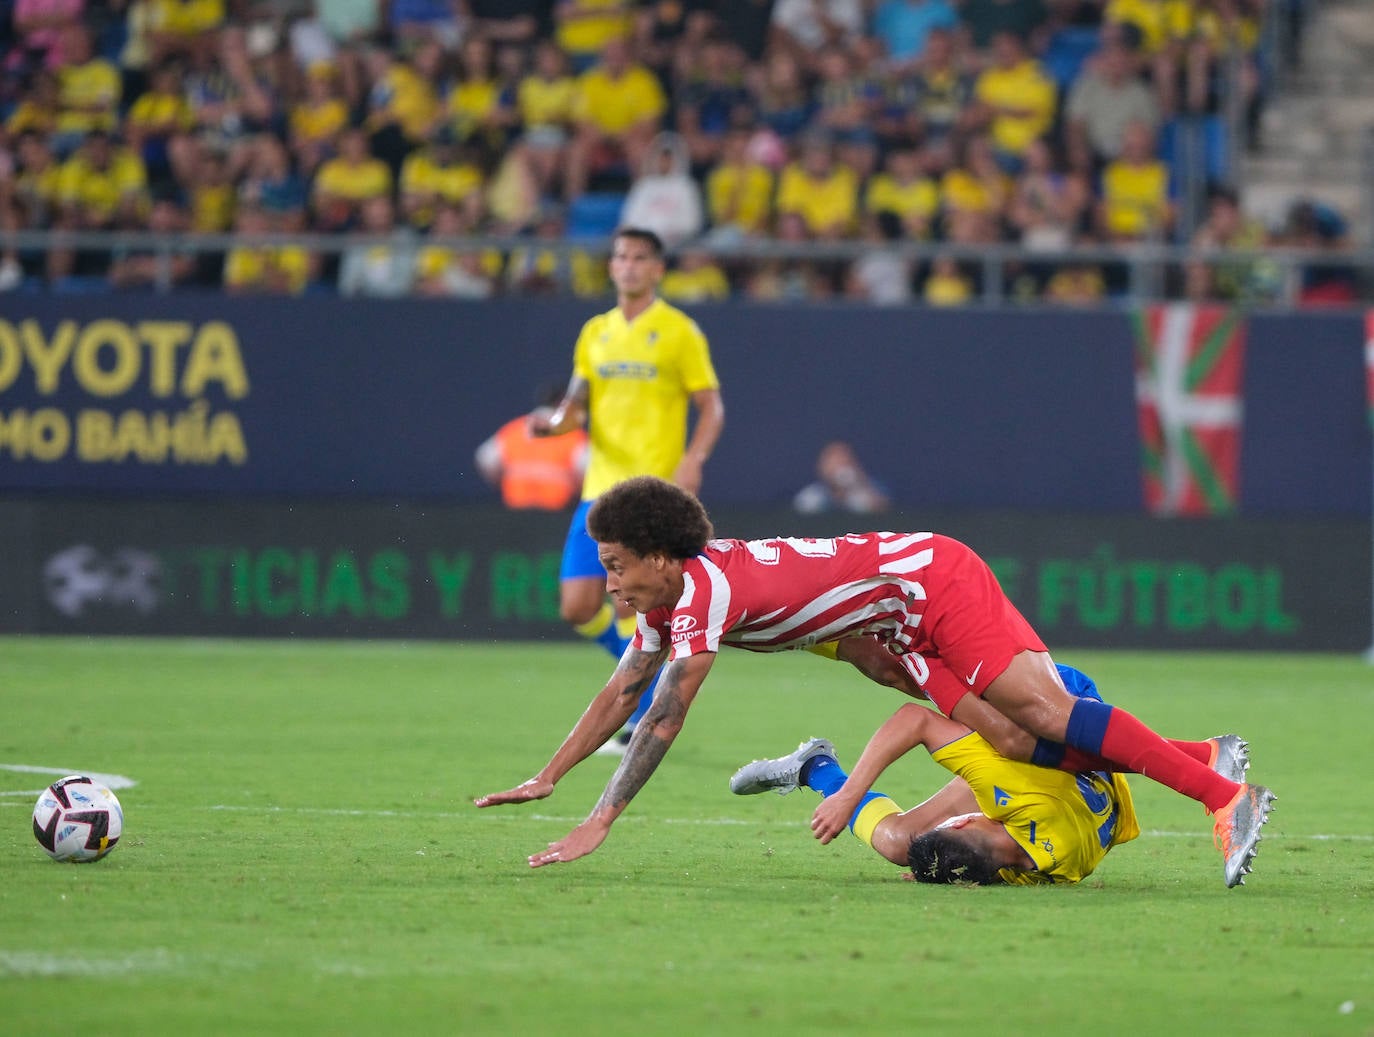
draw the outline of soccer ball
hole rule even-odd
[[[33,812],[33,829],[36,839],[46,852],[56,860],[80,863],[99,860],[115,848],[122,833],[123,811],[118,799],[111,790],[86,776],[72,775],[55,782],[41,794]]]

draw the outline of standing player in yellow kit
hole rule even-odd
[[[574,350],[573,374],[561,402],[552,413],[530,415],[530,430],[537,435],[558,435],[586,425],[590,435],[590,453],[581,502],[570,523],[560,573],[560,615],[582,635],[601,644],[618,660],[636,628],[633,611],[620,616],[606,597],[604,569],[586,529],[586,514],[596,497],[628,478],[647,474],[670,480],[695,495],[701,487],[704,465],[715,446],[724,424],[724,408],[706,337],[691,318],[656,295],[665,267],[662,242],[652,231],[627,227],[616,232],[608,270],[617,292],[617,306],[584,324]],[[618,742],[621,747],[653,696],[651,685]],[[695,409],[695,422],[688,440],[689,413]]]

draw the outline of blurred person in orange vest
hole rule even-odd
[[[529,415],[521,414],[503,425],[476,450],[475,460],[481,474],[492,485],[499,487],[504,505],[513,509],[562,510],[578,500],[587,463],[588,437],[585,430],[576,429],[559,436],[535,436],[529,432]],[[535,412],[549,416],[562,397],[562,388],[552,385],[539,393],[540,405]]]

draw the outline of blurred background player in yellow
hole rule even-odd
[[[619,616],[605,594],[606,575],[595,544],[586,531],[586,514],[595,498],[626,478],[655,474],[696,495],[702,483],[703,469],[724,427],[724,405],[706,337],[690,317],[657,296],[666,269],[662,243],[652,231],[626,226],[615,233],[608,272],[617,292],[617,307],[590,319],[583,327],[574,349],[573,373],[562,399],[552,413],[536,411],[529,416],[529,429],[536,435],[559,435],[586,426],[590,435],[590,454],[580,503],[571,520],[560,573],[560,615],[584,636],[603,645],[618,660],[635,631],[635,616],[627,609]],[[623,732],[606,746],[610,750],[622,749],[653,696],[650,684]],[[696,411],[688,440],[689,414]]]
[[[1075,883],[1092,873],[1111,849],[1140,835],[1127,780],[1103,769],[1074,773],[1007,758],[976,732],[928,708],[909,702],[898,709],[871,739],[850,774],[843,771],[830,741],[810,738],[789,756],[746,764],[731,779],[731,791],[743,796],[771,790],[783,795],[805,784],[825,797],[812,816],[811,827],[817,839],[827,844],[846,827],[877,853],[898,866],[909,867],[915,880],[928,883],[1017,884]],[[904,812],[884,793],[869,791],[886,768],[919,744],[956,777],[927,800]],[[1249,761],[1245,743],[1233,734],[1207,740],[1215,747],[1213,768],[1240,782]],[[1062,664],[1057,669],[1071,695],[1101,699],[1090,677]]]

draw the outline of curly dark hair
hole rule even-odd
[[[916,881],[934,884],[994,885],[1003,882],[998,873],[1000,867],[975,847],[948,830],[934,829],[916,837],[911,841],[908,852],[908,863]]]
[[[695,496],[672,483],[652,476],[641,476],[622,482],[597,498],[587,514],[587,529],[593,539],[601,543],[619,543],[641,557],[657,553],[678,559],[690,558],[700,554],[713,534],[712,524],[703,506]]]

